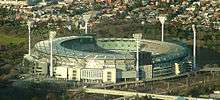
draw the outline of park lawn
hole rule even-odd
[[[7,45],[11,43],[14,44],[19,44],[25,42],[26,39],[15,35],[8,35],[0,33],[0,44],[5,45]]]
[[[217,46],[217,51],[220,52],[220,46]]]

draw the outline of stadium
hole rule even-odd
[[[35,44],[31,54],[29,56],[25,56],[25,64],[29,66],[29,72],[34,75],[39,76],[49,76],[49,74],[52,70],[52,76],[56,79],[67,80],[71,80],[83,82],[88,83],[115,83],[123,81],[133,81],[138,78],[140,80],[146,80],[156,78],[171,76],[177,76],[185,73],[189,71],[189,66],[187,65],[189,60],[189,56],[187,48],[173,43],[163,42],[155,40],[150,40],[140,39],[138,48],[139,50],[138,54],[139,58],[137,63],[137,43],[135,38],[97,38],[94,36],[90,36],[76,36],[62,37],[53,39],[52,45],[53,57],[53,66],[51,71],[50,68],[50,41],[48,40],[41,41]],[[137,65],[138,63],[138,72],[137,69]]]

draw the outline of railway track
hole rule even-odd
[[[159,94],[166,94],[172,91],[176,91],[180,90],[182,91],[186,91],[196,86],[201,85],[212,85],[220,83],[220,79],[216,77],[220,77],[220,73],[218,72],[213,73],[207,72],[201,72],[197,73],[184,75],[180,77],[167,78],[158,80],[157,79],[146,81],[142,81],[125,83],[113,84],[97,87],[93,87],[91,88],[109,89],[119,90],[138,91],[150,93]]]
[[[96,85],[91,86],[97,88],[101,88],[108,89],[115,88],[119,87],[119,88],[123,87],[136,86],[145,84],[151,82],[155,82],[167,80],[179,79],[183,79],[183,78],[192,76],[200,72],[212,72],[210,73],[215,72],[220,72],[220,68],[206,68],[204,69],[199,70],[196,72],[191,72],[182,74],[177,76],[178,75],[169,76],[167,77],[155,78],[148,80],[132,81],[128,82],[124,82],[112,84],[108,84],[100,85],[101,84],[97,85]]]

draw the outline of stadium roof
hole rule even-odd
[[[70,41],[72,40],[84,38],[93,38],[90,36],[72,36],[68,37],[63,37],[54,39],[53,44],[53,51],[54,55],[66,57],[84,58],[89,59],[135,59],[135,58],[132,52],[135,52],[136,48],[136,43],[134,39],[130,38],[103,38],[97,39],[95,43],[91,44],[83,44],[76,41]],[[141,51],[151,52],[153,56],[153,58],[155,62],[159,62],[165,60],[170,60],[174,59],[178,57],[186,56],[187,52],[186,48],[183,47],[172,43],[156,41],[154,40],[141,40]],[[41,52],[48,54],[50,54],[50,43],[49,39],[44,41],[38,42],[35,46],[36,49]],[[64,43],[68,45],[70,45],[70,47],[65,46],[63,45]],[[69,41],[71,42],[68,44],[64,42]]]

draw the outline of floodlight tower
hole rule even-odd
[[[71,32],[72,28],[72,21],[69,15],[67,18],[68,25],[67,27]]]
[[[91,16],[91,14],[87,14],[89,15],[83,15],[83,18],[85,22],[85,34],[89,33],[88,32],[88,22]]]
[[[194,24],[192,25],[193,33],[193,38],[194,36],[193,41],[193,70],[197,69],[196,68],[196,29]]]
[[[28,42],[29,40],[28,49],[28,55],[31,55],[31,31],[32,23],[29,19],[27,22],[28,30]]]
[[[145,23],[145,21],[142,21],[141,24],[144,25]]]
[[[145,21],[141,21],[141,25],[143,26],[143,31],[144,29]]]
[[[160,16],[158,17],[161,24],[162,24],[161,33],[162,33],[161,40],[163,43],[164,39],[164,25],[166,18],[165,16]]]
[[[44,0],[41,0],[43,1],[39,3],[42,5],[47,5],[46,1]]]
[[[136,81],[139,81],[139,51],[140,45],[140,41],[142,37],[142,34],[140,33],[136,34],[133,34],[133,36],[136,42]]]
[[[50,31],[49,33],[50,47],[50,76],[53,77],[53,46],[52,42],[54,37],[56,36],[56,32],[54,31]]]

